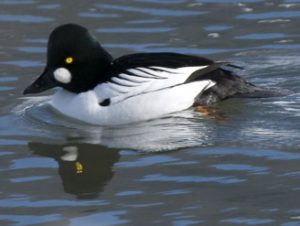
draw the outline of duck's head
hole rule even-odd
[[[54,87],[61,87],[72,92],[78,93],[86,91],[92,88],[102,81],[105,81],[105,73],[112,61],[112,56],[104,50],[96,39],[89,33],[87,29],[81,26],[73,24],[68,24],[57,27],[52,33],[49,38],[47,52],[47,63],[43,73],[29,86],[24,90],[24,94],[28,94],[39,93]]]

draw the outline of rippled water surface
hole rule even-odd
[[[269,1],[251,0],[134,0],[96,1],[0,0],[0,207],[0,225],[162,225],[184,226],[189,225],[278,225],[291,226],[300,225],[300,48],[299,20],[300,16],[300,0]],[[46,103],[53,90],[36,97],[22,97],[23,89],[43,70],[48,35],[55,26],[68,22],[79,23],[89,28],[100,41],[115,57],[134,52],[172,51],[189,54],[200,55],[241,65],[245,69],[236,71],[255,84],[291,90],[291,95],[266,99],[232,99],[215,105],[210,116],[203,116],[191,109],[151,121],[118,127],[106,128],[91,126],[70,120],[56,113]]]

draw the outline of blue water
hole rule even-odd
[[[172,225],[176,226],[195,225],[300,225],[300,151],[300,76],[300,35],[298,26],[300,17],[300,1],[294,0],[269,1],[251,0],[184,0],[82,1],[0,0],[0,176],[0,225],[90,225]],[[42,72],[45,62],[47,38],[52,29],[58,25],[69,22],[81,24],[89,28],[102,44],[115,57],[136,52],[170,51],[204,56],[217,60],[230,61],[245,68],[235,71],[257,85],[291,90],[290,95],[265,99],[231,99],[215,105],[210,116],[204,116],[190,109],[158,119],[124,126],[107,128],[83,124],[66,118],[53,111],[46,103],[53,91],[49,91],[35,97],[23,97],[22,93],[25,87]]]

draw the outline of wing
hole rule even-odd
[[[216,70],[226,63],[216,63],[208,59],[180,54],[170,53],[146,53],[142,54],[133,54],[122,57],[115,60],[112,65],[112,69],[108,71],[109,80],[98,85],[95,89],[100,102],[110,99],[114,102],[118,102],[130,97],[160,90],[169,88],[197,80],[201,80],[201,76],[202,76],[212,71]],[[208,79],[203,77],[203,81]]]

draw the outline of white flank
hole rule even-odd
[[[71,72],[67,69],[62,67],[57,69],[54,72],[54,78],[59,82],[66,84],[71,82],[72,77]]]
[[[130,69],[115,77],[109,82],[99,84],[95,89],[78,94],[71,93],[64,90],[57,92],[50,103],[54,108],[63,114],[68,116],[91,124],[106,125],[112,125],[123,124],[157,118],[167,114],[187,109],[193,105],[195,97],[207,89],[213,86],[215,82],[208,80],[196,81],[188,83],[184,83],[193,72],[206,68],[208,66],[173,68],[155,67],[143,68],[142,67]],[[68,81],[68,77],[72,77],[61,67],[57,73],[60,80]],[[106,106],[99,105],[104,99],[109,99],[110,103]]]
[[[157,118],[167,114],[183,110],[191,107],[194,102],[194,99],[197,95],[215,84],[213,81],[207,80],[203,80],[172,87],[153,92],[151,92],[130,97],[116,103],[113,97],[112,102],[109,106],[103,106],[99,105],[99,100],[96,93],[94,91],[90,91],[76,95],[67,91],[62,90],[55,94],[50,104],[57,110],[63,114],[68,116],[91,124],[104,125],[114,125],[123,124]]]

